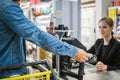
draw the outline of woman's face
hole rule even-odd
[[[110,35],[111,35],[113,29],[113,25],[112,27],[108,25],[105,21],[100,21],[98,25],[99,25],[99,31],[102,37],[106,37]]]

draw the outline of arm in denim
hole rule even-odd
[[[41,47],[49,51],[51,51],[56,54],[65,55],[67,55],[73,57],[75,56],[78,50],[78,48],[68,44],[57,39],[53,36],[41,30],[33,24],[30,20],[25,17],[20,7],[16,4],[10,1],[9,2],[4,4],[5,5],[1,7],[0,10],[1,14],[0,12],[0,20],[2,20],[6,25],[6,26],[16,33],[23,37],[25,39],[32,42]]]

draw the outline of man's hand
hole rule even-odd
[[[78,51],[75,57],[75,61],[76,60],[79,62],[84,62],[88,60],[89,54],[84,51],[85,50],[79,49],[78,50]]]
[[[99,61],[96,65],[97,70],[99,71],[103,71],[107,70],[107,65],[106,65],[102,62]]]

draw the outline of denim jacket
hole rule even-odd
[[[10,65],[19,64],[25,63],[25,58],[24,43],[24,39],[30,41],[39,46],[43,48],[56,54],[65,55],[67,55],[73,57],[76,55],[78,48],[68,44],[59,40],[53,36],[41,30],[37,27],[28,19],[24,16],[23,12],[20,7],[16,3],[11,0],[0,0],[0,67],[6,66]],[[8,77],[15,74],[22,74],[26,72],[27,71],[23,68],[19,68],[21,69],[5,71],[0,71],[0,78],[7,77]]]

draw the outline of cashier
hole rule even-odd
[[[116,40],[113,36],[113,27],[114,29],[113,24],[113,20],[111,18],[107,17],[104,17],[100,19],[98,23],[99,27],[99,32],[102,38],[96,40],[95,44],[88,50],[88,52],[93,54],[97,56],[97,63],[95,63],[95,65],[98,71],[113,70],[115,70],[120,69],[120,42]]]

